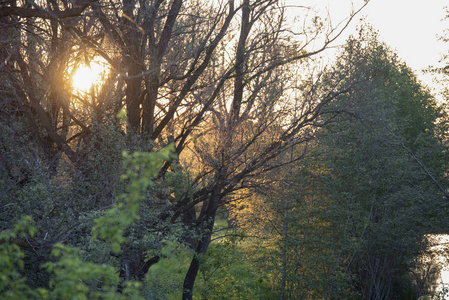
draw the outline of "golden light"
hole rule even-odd
[[[90,65],[80,64],[74,73],[72,79],[72,85],[75,89],[86,92],[90,89],[92,85],[100,80],[100,75],[106,70],[101,65],[95,62],[91,62]]]

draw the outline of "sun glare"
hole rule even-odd
[[[96,62],[90,62],[90,66],[83,64],[79,65],[72,78],[72,85],[75,89],[87,92],[93,84],[98,81],[101,73],[104,72],[104,68]]]

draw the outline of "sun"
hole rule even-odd
[[[104,72],[104,68],[99,64],[95,62],[91,62],[90,65],[80,64],[74,73],[72,77],[72,87],[78,90],[86,92],[90,89],[92,85],[100,80],[100,75]]]

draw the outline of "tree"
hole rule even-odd
[[[43,225],[55,238],[42,244],[48,245],[60,240],[74,243],[81,242],[73,232],[81,230],[76,224],[117,201],[116,196],[124,187],[118,183],[118,154],[124,149],[153,151],[173,142],[180,160],[166,162],[157,176],[159,186],[147,190],[140,221],[126,233],[132,241],[118,256],[125,266],[145,264],[145,254],[152,243],[138,244],[148,236],[174,235],[181,222],[184,230],[180,238],[194,249],[194,255],[184,282],[184,298],[192,299],[193,287],[199,268],[199,256],[205,254],[209,246],[217,209],[233,198],[228,195],[259,184],[264,173],[283,164],[275,160],[294,144],[302,144],[311,139],[315,127],[323,125],[338,112],[322,110],[325,105],[350,90],[352,83],[343,81],[345,74],[339,73],[325,86],[316,87],[320,74],[306,73],[312,58],[333,43],[358,11],[353,12],[341,27],[327,27],[319,18],[305,19],[305,25],[298,30],[286,23],[285,6],[278,0],[205,2],[200,0],[144,1],[127,0],[107,2],[54,0],[48,3],[28,5],[19,1],[6,3],[0,7],[0,18],[9,32],[3,35],[8,43],[2,53],[2,91],[2,125],[15,134],[19,133],[8,119],[18,120],[29,138],[24,143],[24,149],[36,144],[36,169],[51,169],[42,186],[43,197],[51,208],[41,214]],[[86,92],[73,91],[69,83],[70,74],[83,62],[88,63],[93,59],[104,60],[111,69],[101,84]],[[20,183],[27,173],[37,174],[26,165],[16,166],[5,160],[6,170],[5,178]],[[167,187],[165,179],[185,173],[187,178],[180,186]],[[124,107],[126,111],[126,126],[115,116]],[[191,176],[187,168],[189,159],[197,164]],[[67,201],[71,212],[65,218]],[[98,185],[106,187],[106,191],[98,190]],[[313,48],[314,41],[320,42],[320,46]],[[66,230],[59,234],[61,223]],[[50,201],[57,195],[60,202]],[[12,155],[9,149],[2,149],[8,155]],[[54,217],[60,221],[49,224]]]
[[[444,154],[442,135],[445,126],[444,115],[429,92],[422,88],[410,70],[376,38],[376,34],[361,28],[361,39],[350,39],[343,55],[345,63],[354,64],[358,72],[354,74],[366,81],[353,90],[348,99],[351,104],[346,115],[341,115],[341,122],[328,127],[320,141],[333,146],[328,164],[332,175],[328,183],[331,190],[331,197],[336,203],[350,206],[350,211],[347,215],[348,236],[359,241],[359,248],[347,254],[347,268],[356,276],[354,282],[365,299],[386,299],[392,297],[405,297],[407,293],[422,296],[412,287],[410,275],[413,265],[413,258],[426,251],[428,245],[427,234],[441,233],[447,230],[443,215],[447,207],[447,195],[443,187],[446,158]]]
[[[446,116],[433,97],[417,81],[413,74],[386,45],[379,41],[376,33],[368,25],[362,25],[358,37],[350,37],[330,72],[323,74],[318,85],[328,86],[338,72],[345,73],[348,83],[358,80],[349,93],[339,96],[321,110],[341,112],[315,132],[316,139],[308,145],[308,151],[292,146],[291,151],[277,157],[278,161],[286,162],[299,155],[305,153],[302,159],[271,175],[270,189],[259,189],[253,197],[240,203],[235,209],[237,222],[247,229],[250,235],[262,237],[256,250],[267,249],[259,263],[262,269],[278,280],[273,284],[283,297],[302,298],[326,295],[325,298],[349,298],[380,299],[418,297],[431,293],[427,288],[433,283],[417,280],[416,270],[423,267],[419,259],[429,251],[429,235],[447,232],[447,225],[444,215],[448,210],[445,173],[447,159],[444,144],[444,133],[446,129]]]
[[[115,299],[143,299],[138,291],[139,284],[131,281],[121,282],[116,267],[112,264],[97,264],[90,262],[85,262],[80,259],[80,253],[79,249],[58,243],[53,245],[51,253],[53,259],[42,265],[52,275],[48,284],[37,288],[26,282],[30,274],[22,274],[25,268],[24,258],[25,254],[23,248],[38,246],[29,240],[35,235],[37,230],[30,216],[25,216],[11,229],[0,231],[0,252],[2,256],[0,263],[2,274],[0,281],[0,295],[5,298],[12,299],[23,299],[46,298],[57,299],[63,298],[100,299],[108,298]],[[148,153],[136,152],[131,155],[125,154],[124,160],[127,170],[123,177],[124,180],[129,180],[125,193],[120,195],[120,202],[95,220],[95,225],[92,230],[92,244],[100,237],[116,253],[120,251],[121,246],[126,240],[124,233],[128,226],[135,221],[142,197],[143,191],[154,183],[149,179],[157,174],[163,160],[169,160],[173,154],[173,149],[167,148],[155,153]]]

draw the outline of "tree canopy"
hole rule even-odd
[[[331,46],[363,7],[357,8],[338,26],[314,13],[310,7],[296,7],[297,15],[294,21],[285,12],[291,8],[279,0],[203,1],[199,0],[27,1],[16,0],[0,4],[0,204],[1,248],[6,278],[0,286],[0,294],[10,297],[49,298],[67,297],[96,298],[117,297],[235,299],[344,298],[386,299],[395,295],[425,295],[422,280],[415,276],[419,258],[428,250],[428,235],[447,233],[446,154],[446,115],[429,92],[422,87],[411,70],[363,23],[358,37],[350,37],[334,62],[323,65],[320,55]],[[98,69],[98,75],[84,89],[76,84],[74,76],[81,69]]]

